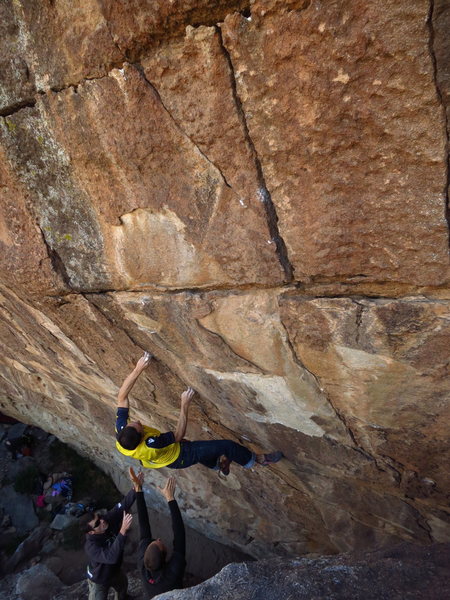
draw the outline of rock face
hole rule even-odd
[[[230,564],[214,577],[196,587],[172,592],[158,596],[162,600],[213,600],[219,597],[225,600],[252,600],[258,598],[277,600],[281,598],[295,598],[299,600],[320,600],[324,598],[343,600],[350,598],[357,600],[377,600],[381,598],[397,599],[410,598],[416,600],[445,600],[448,596],[448,580],[449,572],[448,561],[450,549],[448,544],[439,544],[427,549],[409,544],[403,544],[388,551],[319,559],[264,560],[253,563]]]
[[[227,480],[199,466],[179,472],[180,502],[188,525],[257,557],[346,551],[399,541],[444,542],[449,540],[449,386],[448,137],[450,62],[448,1],[401,0],[388,6],[380,0],[352,1],[285,0],[157,2],[6,0],[1,4],[0,135],[0,343],[1,411],[49,431],[91,457],[125,488],[126,459],[115,451],[113,427],[117,389],[145,348],[156,357],[132,391],[132,414],[166,432],[176,426],[181,391],[189,384],[198,391],[188,430],[189,439],[232,438],[256,450],[281,448],[287,458],[276,466],[247,472],[234,465]],[[146,473],[149,486],[160,485],[167,475],[165,470]]]

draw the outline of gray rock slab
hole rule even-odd
[[[0,507],[4,509],[5,513],[11,517],[11,521],[19,534],[22,534],[30,531],[39,525],[39,520],[36,515],[33,502],[30,498],[22,494],[17,493],[14,489],[13,485],[8,485],[3,488],[0,497]]]
[[[36,465],[36,460],[32,457],[25,456],[18,459],[14,461],[10,459],[6,467],[6,476],[8,481],[14,481],[17,476],[22,472],[28,468]]]
[[[23,541],[19,545],[12,556],[7,560],[5,567],[5,572],[12,572],[21,563],[37,555],[40,551],[43,543],[49,532],[47,525],[41,525],[33,530],[29,536]]]
[[[314,559],[269,559],[250,563],[230,564],[212,578],[195,587],[164,593],[158,596],[159,600],[269,600],[291,599],[300,600],[379,600],[383,599],[396,600],[444,600],[449,598],[450,554],[450,544],[436,544],[425,547],[406,543],[390,549],[376,552],[333,556]]]
[[[24,434],[28,427],[28,425],[20,423],[16,423],[10,427],[7,435],[7,439],[13,439],[19,437],[20,437]]]
[[[16,592],[24,600],[47,600],[60,591],[64,587],[59,578],[45,565],[38,564],[25,571],[20,573],[16,584]]]
[[[50,525],[51,529],[59,530],[63,530],[69,527],[73,524],[77,522],[77,518],[71,515],[67,514],[57,514]]]

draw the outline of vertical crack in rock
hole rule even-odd
[[[222,51],[229,68],[229,75],[231,88],[237,111],[238,117],[242,124],[246,140],[253,156],[259,183],[259,191],[260,199],[264,206],[271,238],[276,246],[277,254],[285,275],[285,283],[289,283],[293,281],[294,277],[294,269],[289,260],[286,245],[280,234],[278,227],[278,217],[268,189],[265,180],[261,162],[250,134],[243,107],[237,91],[236,76],[235,78],[234,69],[230,55],[224,44],[221,28],[216,26]]]
[[[356,325],[355,342],[357,346],[359,346],[360,338],[360,329],[362,321],[364,311],[366,307],[364,305],[357,301],[353,299],[351,299],[354,304],[356,304]]]
[[[179,122],[175,118],[164,103],[158,91],[152,83],[146,76],[143,68],[140,63],[132,63],[133,67],[137,70],[145,82],[156,96],[161,105],[176,127],[182,134],[185,137],[190,141],[203,158],[217,170],[222,178],[226,186],[231,189],[233,187],[228,182],[225,176],[217,164],[208,157],[199,147],[196,143],[181,126]]]
[[[39,225],[38,225],[42,238],[46,248],[47,253],[52,265],[53,269],[57,275],[59,275],[66,286],[72,291],[72,286],[71,281],[63,261],[56,250],[50,246],[46,239],[45,235],[43,231]]]
[[[445,152],[446,156],[446,176],[444,192],[445,206],[445,214],[447,223],[449,242],[449,249],[450,247],[450,201],[449,197],[450,181],[450,127],[444,97],[444,93],[441,87],[439,79],[439,71],[441,67],[438,63],[435,48],[435,33],[433,21],[435,17],[435,0],[430,0],[429,10],[427,20],[427,24],[429,31],[429,51],[433,69],[433,75],[437,96],[442,108],[444,117],[446,136]]]

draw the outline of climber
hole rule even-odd
[[[143,473],[136,474],[131,466],[129,472],[136,494],[136,501],[139,523],[138,569],[143,585],[145,598],[149,599],[161,593],[176,589],[182,588],[182,582],[186,564],[185,557],[185,532],[182,517],[177,502],[174,497],[174,493],[176,485],[173,477],[169,478],[163,488],[158,488],[167,501],[171,515],[173,535],[173,551],[169,560],[166,559],[167,549],[164,543],[159,539],[153,539],[143,491],[142,492]]]
[[[176,469],[186,468],[198,463],[215,470],[226,476],[230,471],[230,464],[234,461],[246,468],[252,468],[255,464],[264,466],[277,462],[284,456],[281,452],[256,455],[245,447],[230,440],[188,441],[184,439],[187,426],[189,405],[195,393],[193,389],[189,388],[181,394],[181,411],[175,432],[162,433],[158,430],[141,424],[140,420],[128,423],[129,411],[129,404],[128,395],[142,371],[147,367],[152,357],[149,353],[145,352],[143,356],[139,359],[134,369],[125,379],[118,393],[118,407],[116,421],[116,447],[123,454],[139,460],[145,468],[157,468],[166,467]]]
[[[136,492],[132,488],[123,500],[104,515],[96,513],[86,513],[80,520],[80,526],[85,535],[85,551],[89,560],[87,570],[89,594],[89,600],[107,600],[109,587],[115,589],[115,600],[125,600],[130,597],[127,593],[128,582],[127,577],[121,568],[126,535],[132,523],[132,517],[128,512],[136,497]]]

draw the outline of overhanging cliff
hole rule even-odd
[[[164,431],[176,425],[180,393],[187,384],[199,391],[188,430],[189,439],[232,438],[257,450],[281,448],[287,458],[274,467],[246,472],[234,466],[227,481],[199,466],[179,473],[183,510],[189,525],[254,555],[345,551],[401,539],[440,543],[449,539],[449,322],[448,131],[450,95],[449,1],[400,0],[391,6],[377,0],[319,2],[286,0],[155,2],[6,0],[0,4],[1,50],[0,128],[1,410],[53,432],[120,478],[126,462],[114,449],[113,421],[117,389],[144,348],[157,357],[132,391],[134,414]],[[160,484],[167,472],[147,472],[148,484]]]

